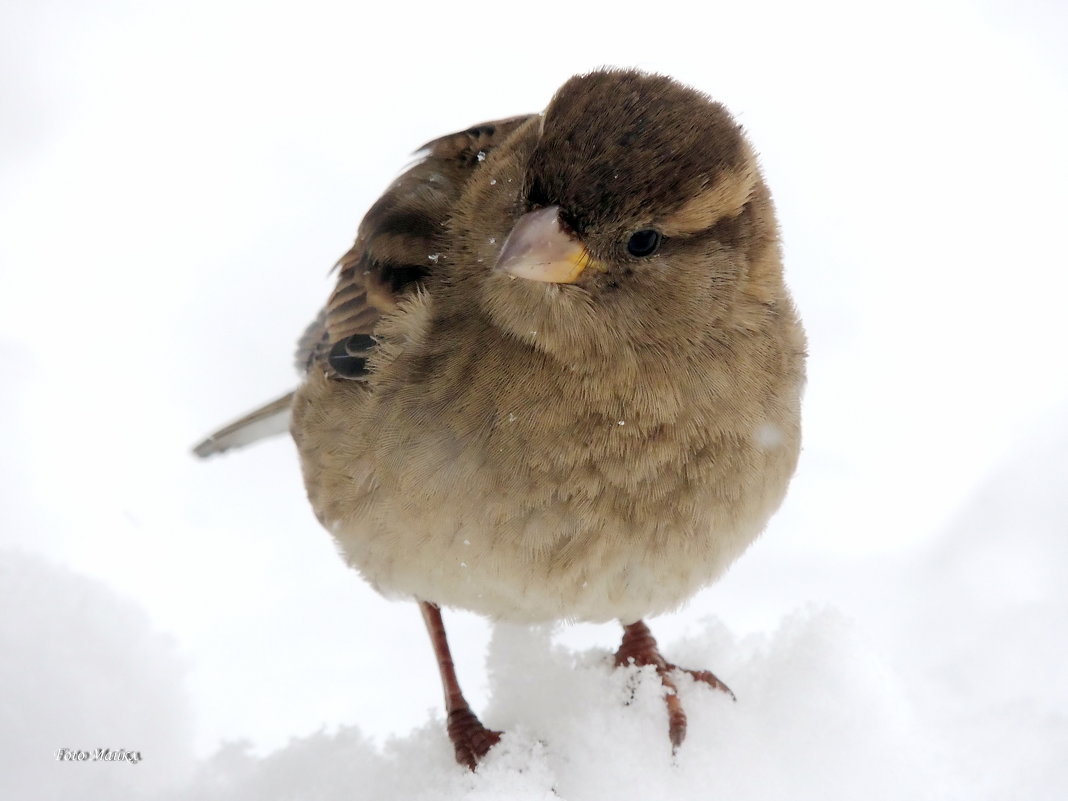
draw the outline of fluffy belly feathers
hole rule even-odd
[[[788,437],[768,438],[766,422],[746,435],[709,431],[697,436],[693,419],[668,425],[577,413],[525,419],[513,411],[491,411],[481,429],[457,433],[431,421],[401,442],[391,435],[387,416],[375,427],[360,419],[374,413],[366,390],[312,376],[296,398],[294,428],[312,506],[350,564],[384,595],[412,597],[517,622],[569,620],[629,622],[676,608],[702,586],[716,579],[753,541],[781,501],[798,454]],[[548,453],[540,443],[560,441],[544,431],[544,426],[567,424],[569,448]],[[351,403],[338,403],[337,392],[350,393]],[[682,436],[689,447],[677,447]]]

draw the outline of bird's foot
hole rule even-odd
[[[467,706],[449,712],[447,723],[448,736],[454,745],[456,761],[474,771],[480,759],[501,739],[502,732],[487,729]]]
[[[617,667],[632,664],[639,666],[652,665],[656,670],[662,684],[667,691],[665,695],[669,724],[669,738],[675,751],[686,737],[687,719],[678,696],[677,687],[671,674],[675,672],[688,673],[694,680],[729,694],[732,700],[736,700],[734,693],[710,671],[685,669],[666,661],[660,653],[655,639],[642,620],[624,627],[624,634],[622,642],[614,657],[614,663]]]

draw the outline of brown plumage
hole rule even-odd
[[[654,664],[668,686],[675,667],[662,658],[641,618],[675,608],[722,572],[758,535],[783,498],[799,451],[799,405],[804,376],[804,334],[784,285],[774,210],[750,145],[724,107],[668,78],[631,71],[600,71],[568,80],[544,113],[482,125],[429,143],[426,158],[400,176],[365,218],[323,316],[304,335],[298,361],[309,369],[292,405],[292,426],[312,507],[351,565],[384,594],[420,600],[442,668],[452,738],[460,761],[472,766],[498,738],[470,713],[452,673],[437,606],[453,606],[512,621],[619,619],[627,628],[616,663]],[[668,694],[670,734],[677,746],[686,724],[676,696]],[[696,678],[726,689],[706,671]]]

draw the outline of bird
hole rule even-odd
[[[463,608],[500,622],[619,621],[624,631],[613,664],[653,666],[665,688],[668,737],[676,750],[686,735],[686,716],[675,689],[679,673],[734,696],[711,671],[683,669],[665,659],[645,619],[674,610],[722,575],[759,535],[783,500],[799,459],[806,352],[805,332],[783,276],[782,245],[772,198],[748,135],[722,104],[668,76],[623,68],[602,68],[567,79],[543,111],[480,124],[430,141],[363,217],[354,244],[338,262],[336,287],[297,345],[299,388],[221,430],[194,449],[205,457],[287,429],[295,440],[310,506],[348,564],[384,596],[418,603],[441,671],[449,736],[458,762],[473,770],[503,735],[483,724],[461,693],[440,610]]]

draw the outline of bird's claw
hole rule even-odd
[[[474,771],[478,763],[501,738],[502,732],[486,728],[468,707],[451,711],[448,715],[447,729],[450,740],[453,744],[457,762]]]
[[[673,671],[685,673],[691,676],[693,680],[707,685],[714,689],[728,694],[733,702],[737,700],[735,693],[721,680],[710,671],[684,668],[669,663],[668,668]]]

